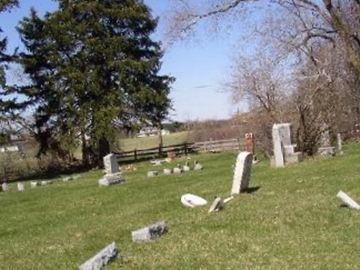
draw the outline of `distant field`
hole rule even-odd
[[[157,136],[153,137],[135,138],[120,139],[120,144],[121,150],[126,151],[130,151],[136,149],[143,149],[157,147],[159,144],[159,140]],[[186,131],[182,132],[178,132],[163,136],[163,140],[164,146],[176,144],[180,144],[186,142],[188,137],[188,133],[189,132]]]

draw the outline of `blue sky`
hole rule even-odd
[[[236,42],[236,36],[230,33],[225,36],[209,38],[203,35],[195,41],[180,42],[167,49],[164,56],[163,61],[162,73],[173,75],[176,79],[171,94],[174,110],[171,114],[172,120],[219,119],[228,118],[238,108],[232,104],[228,94],[224,90],[223,86],[229,73],[231,63],[230,59]],[[55,10],[57,6],[56,2],[49,0],[20,0],[20,7],[12,10],[11,13],[4,13],[0,15],[0,24],[9,41],[9,49],[12,50],[16,47],[22,45],[15,27],[20,19],[28,15],[31,7],[35,8],[39,14],[43,14],[47,11]],[[154,36],[155,39],[162,40],[163,36],[162,30],[165,23],[162,16],[169,7],[169,0],[146,0],[145,2],[152,8],[154,16],[160,16],[159,30]],[[21,76],[14,76],[12,72],[9,78],[11,82],[15,82],[20,79],[21,81]]]

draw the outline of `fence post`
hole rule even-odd
[[[162,155],[162,147],[163,147],[161,143],[159,145],[159,149],[158,154],[160,158]]]
[[[184,152],[187,157],[188,154],[187,144],[185,141],[184,146]]]
[[[137,161],[137,150],[135,147],[134,152],[134,160]]]

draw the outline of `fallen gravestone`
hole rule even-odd
[[[345,193],[343,191],[339,191],[337,195],[338,198],[342,200],[344,204],[348,206],[350,208],[360,210],[360,205]]]
[[[163,171],[164,174],[167,175],[171,175],[172,173],[172,169],[165,168]]]
[[[210,207],[209,211],[208,211],[209,213],[219,211],[223,208],[223,199],[222,201],[221,197],[216,197],[211,206]]]
[[[198,196],[191,194],[187,193],[189,194],[186,194],[182,195],[181,200],[181,202],[184,206],[193,208],[199,206],[203,206],[207,204],[207,201],[204,199]]]
[[[18,181],[17,186],[19,192],[24,192],[25,190],[25,188],[24,183],[20,182],[19,183]]]
[[[159,237],[166,232],[167,228],[166,227],[165,221],[161,221],[143,228],[132,232],[132,241],[135,242],[144,242],[153,240]]]
[[[93,257],[81,265],[79,266],[79,270],[99,270],[106,265],[112,261],[117,258],[119,251],[114,241],[113,243],[109,245],[102,250]]]
[[[103,158],[104,165],[105,169],[105,176],[98,181],[99,185],[102,186],[108,186],[122,183],[125,181],[122,176],[120,171],[119,170],[119,166],[115,155],[111,153]]]
[[[250,180],[251,173],[251,169],[253,157],[251,153],[249,152],[240,152],[238,155],[236,162],[235,170],[233,179],[233,183],[231,191],[231,194],[239,194],[239,193],[244,191],[248,188]]]
[[[147,177],[151,178],[159,175],[159,172],[157,171],[150,171],[147,173]]]

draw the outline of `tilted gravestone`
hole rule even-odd
[[[153,240],[159,237],[166,232],[167,228],[166,227],[165,221],[161,221],[143,228],[132,232],[132,238],[133,242],[145,242]]]
[[[250,180],[252,163],[253,157],[251,153],[249,152],[240,152],[237,157],[232,186],[231,193],[232,194],[239,194],[239,193],[244,191],[248,188]]]
[[[101,269],[106,265],[117,257],[119,252],[115,242],[113,242],[113,243],[109,245],[102,250],[93,257],[81,265],[79,266],[79,270],[99,270]]]
[[[124,180],[119,169],[119,166],[115,155],[111,153],[103,158],[105,171],[105,176],[98,181],[100,182],[98,182],[100,186],[108,186],[122,183],[125,181]]]

